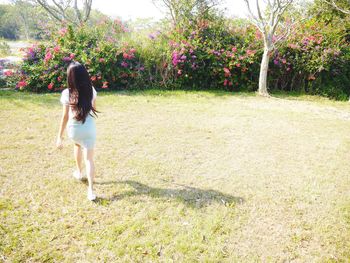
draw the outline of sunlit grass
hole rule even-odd
[[[5,91],[0,92],[0,190],[0,260],[7,262],[25,261],[32,262],[56,261],[79,262],[250,262],[254,261],[273,262],[297,261],[302,262],[346,262],[350,260],[349,197],[350,108],[348,103],[306,97],[269,99],[255,97],[253,93],[201,92],[167,91],[152,90],[140,92],[115,92],[99,93],[98,106],[101,113],[97,120],[98,138],[96,149],[97,178],[96,189],[99,199],[93,204],[86,199],[86,184],[74,181],[71,175],[74,168],[71,144],[67,139],[63,151],[56,150],[54,146],[61,111],[58,94],[34,94]]]

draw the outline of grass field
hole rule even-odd
[[[96,191],[99,198],[95,204],[86,199],[86,184],[75,181],[72,176],[74,165],[71,142],[65,140],[65,148],[61,151],[55,150],[55,142],[61,111],[58,94],[39,95],[1,91],[0,96],[0,261],[9,262],[208,262],[350,262],[350,104],[345,102],[335,102],[313,97],[288,97],[267,99],[245,94],[190,92],[99,93],[98,106],[101,113],[97,120],[98,138],[96,149],[96,164],[97,168]]]

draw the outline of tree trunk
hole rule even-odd
[[[23,24],[25,36],[27,41],[29,40],[30,36],[28,22],[23,16]]]
[[[259,85],[259,89],[258,91],[259,95],[264,96],[269,96],[269,94],[267,88],[267,78],[269,62],[270,54],[269,55],[269,50],[268,48],[264,48],[264,52],[262,57],[261,68],[260,66]]]

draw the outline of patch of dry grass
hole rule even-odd
[[[97,262],[101,261],[148,262],[152,261],[201,262],[286,262],[346,262],[350,261],[349,197],[350,107],[347,103],[316,100],[265,99],[244,94],[233,96],[227,93],[189,92],[162,92],[152,91],[144,93],[99,93],[98,105],[101,113],[97,120],[98,138],[96,153],[98,202],[90,203],[86,197],[86,185],[73,180],[71,175],[74,167],[71,142],[67,141],[64,151],[55,150],[54,145],[60,114],[59,95],[40,95],[6,92],[0,92],[0,160],[0,258],[5,262],[28,261],[64,261]]]

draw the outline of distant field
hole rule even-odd
[[[97,203],[90,203],[86,197],[86,184],[77,182],[73,178],[72,145],[67,139],[63,151],[55,150],[55,142],[61,111],[58,94],[40,95],[2,91],[0,95],[0,260],[6,262],[50,262],[54,261],[77,262],[306,262],[350,262],[350,105],[346,102],[334,102],[314,97],[289,97],[285,99],[265,99],[249,94],[238,94],[202,92],[165,92],[153,91],[134,93],[98,93],[98,108],[101,112],[97,120],[98,138],[96,153],[97,176],[96,181]]]

